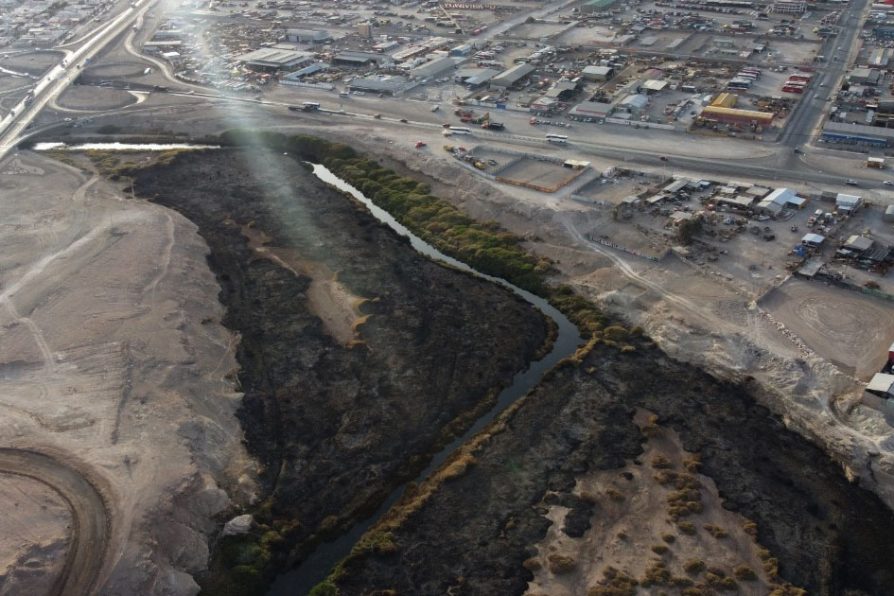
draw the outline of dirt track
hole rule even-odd
[[[111,521],[104,500],[94,485],[78,470],[42,453],[36,451],[0,448],[0,473],[20,475],[41,482],[56,492],[69,506],[72,516],[71,541],[63,568],[52,587],[50,595],[79,596],[93,593],[105,563],[111,529]]]
[[[791,279],[764,299],[761,304],[779,320],[803,338],[823,356],[844,368],[856,371],[857,377],[867,377],[880,369],[886,358],[886,350],[894,334],[894,320],[890,316],[890,308],[879,301],[852,291],[828,286],[820,283]]]
[[[99,178],[39,156],[23,154],[0,163],[0,287],[0,446],[51,454],[57,462],[73,461],[101,488],[107,510],[72,492],[89,488],[74,477],[56,491],[69,500],[81,535],[75,542],[92,550],[82,553],[76,545],[69,566],[71,578],[56,586],[57,593],[194,594],[198,587],[191,576],[207,566],[206,535],[215,527],[211,518],[242,498],[249,499],[253,485],[234,412],[240,398],[228,374],[236,367],[232,352],[236,340],[219,325],[222,310],[216,299],[218,288],[205,262],[207,248],[185,218],[141,201],[128,200]],[[49,557],[62,557],[67,521],[47,523],[32,494],[48,492],[36,482],[22,482],[22,519],[0,520],[0,534],[41,523],[42,530],[23,548],[0,550],[0,570],[13,594],[43,593],[55,569],[40,562]],[[108,567],[97,575],[106,541],[109,546]],[[27,469],[13,467],[10,472],[30,474]],[[57,476],[37,472],[35,478]]]

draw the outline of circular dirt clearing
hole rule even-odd
[[[93,112],[121,108],[136,103],[137,99],[134,95],[126,91],[118,89],[82,86],[74,86],[67,89],[56,102],[61,108],[82,111]]]
[[[33,594],[48,594],[63,566],[70,539],[69,533],[72,520],[68,506],[56,492],[40,482],[21,476],[0,473],[0,506],[6,513],[0,521],[0,568],[8,570],[4,580],[4,593]]]
[[[0,66],[13,71],[22,72],[38,75],[43,73],[62,61],[64,54],[60,52],[52,51],[35,51],[6,58],[0,61]]]
[[[777,319],[798,335],[819,354],[844,368],[855,372],[860,377],[866,377],[880,369],[887,356],[887,349],[894,335],[894,309],[889,303],[863,295],[857,292],[813,282],[792,279],[770,294],[760,303]]]
[[[99,64],[85,69],[85,74],[93,78],[117,78],[142,76],[148,65],[136,62],[123,62],[119,63]]]

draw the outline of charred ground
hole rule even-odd
[[[375,589],[418,594],[522,594],[533,576],[524,563],[534,555],[551,522],[545,517],[549,504],[569,507],[560,531],[579,539],[608,507],[598,496],[582,498],[574,488],[581,478],[596,471],[622,468],[625,458],[650,474],[660,471],[638,458],[644,437],[633,421],[637,407],[656,413],[656,423],[677,432],[686,450],[700,455],[702,473],[715,481],[725,508],[742,514],[762,553],[763,563],[780,587],[789,582],[814,594],[888,594],[894,590],[894,576],[889,565],[893,552],[894,515],[871,493],[847,482],[840,468],[819,449],[785,427],[780,420],[754,401],[748,388],[722,383],[687,365],[677,363],[640,339],[636,351],[620,354],[613,348],[598,347],[578,366],[561,367],[485,433],[491,434],[472,454],[463,474],[447,478],[420,507],[417,503],[399,525],[384,523],[372,531],[387,536],[388,549],[371,548],[356,552],[329,581],[342,595],[368,593]],[[670,567],[687,531],[706,532],[701,526],[689,528],[662,515],[671,536],[669,553],[656,556],[645,543],[638,545],[642,558]],[[697,574],[650,584],[669,593],[680,593],[689,580],[689,594],[714,594],[720,586],[706,585],[705,576]],[[606,581],[602,589],[591,581],[592,594],[634,594]],[[631,496],[609,492],[620,508]],[[597,558],[607,542],[588,555]],[[575,571],[556,569],[558,575]]]
[[[262,533],[219,548],[216,571],[237,568],[236,584],[254,590],[262,583],[263,570],[290,550],[292,562],[301,558],[316,537],[333,535],[364,511],[374,506],[401,480],[412,476],[438,444],[470,424],[475,413],[540,351],[550,332],[543,315],[506,290],[427,260],[347,197],[323,185],[295,159],[272,151],[228,149],[180,155],[172,163],[137,172],[133,183],[136,194],[181,212],[196,224],[211,249],[209,262],[221,285],[220,299],[228,310],[223,324],[241,334],[238,355],[244,404],[239,413],[249,450],[264,462],[267,493],[258,514]],[[336,341],[307,304],[311,278],[268,257],[251,246],[245,230],[265,234],[265,248],[334,272],[338,280],[358,301],[362,321],[355,344],[349,347]],[[209,588],[219,590],[223,584],[212,581]]]

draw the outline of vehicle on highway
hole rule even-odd
[[[884,182],[883,180],[883,185],[887,186],[891,186],[894,185],[894,182],[890,181],[892,180],[885,180]]]
[[[845,182],[846,185],[853,186],[859,186],[859,184],[856,180],[852,179],[846,179]]]
[[[440,105],[438,104],[432,105],[431,112],[438,112],[440,109]]]
[[[428,144],[423,141],[419,140],[420,141],[416,141],[415,146],[416,149],[421,149],[426,147],[427,145]]]
[[[466,127],[454,126],[450,126],[449,131],[454,134],[471,134],[471,130]]]
[[[560,140],[567,141],[568,136],[553,133],[549,133],[544,137],[548,140]]]
[[[408,120],[406,118],[402,118],[398,121],[401,123],[408,123]]]
[[[665,162],[669,161],[669,158],[666,156],[660,156],[660,160]]]
[[[339,97],[345,98],[350,96],[351,95],[347,92],[340,92],[339,95]]]
[[[382,117],[382,115],[378,113],[376,114],[374,114],[373,117],[375,119],[381,119]]]

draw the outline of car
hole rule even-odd
[[[884,182],[883,180],[883,185],[887,186],[891,186],[894,185],[894,182],[890,181],[892,180],[885,180]]]
[[[72,122],[72,118],[68,117],[67,117],[62,120],[65,122]]]
[[[846,185],[853,186],[859,186],[859,184],[856,180],[852,179],[846,179],[845,182]]]
[[[803,151],[801,149],[797,148],[796,148],[792,151],[795,152],[793,153],[798,155],[803,154]]]
[[[382,115],[377,113],[378,114],[374,114],[373,117],[375,119],[381,119],[382,117]]]
[[[408,120],[405,118],[401,118],[399,121],[399,122],[404,123],[408,123]]]
[[[665,162],[669,161],[669,158],[666,156],[660,156],[660,160]]]

